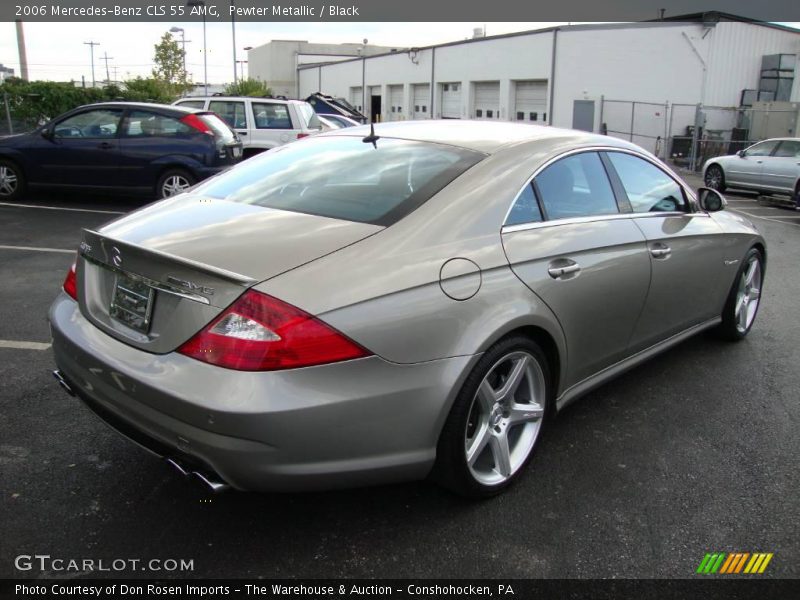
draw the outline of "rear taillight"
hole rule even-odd
[[[202,119],[195,114],[190,114],[180,119],[180,122],[195,129],[200,132],[208,134],[214,136],[213,131],[209,125],[205,123]]]
[[[77,292],[76,269],[76,262],[73,262],[66,276],[62,286],[64,291],[70,296],[77,301]]]
[[[369,352],[345,336],[313,316],[297,308],[265,294],[250,290],[245,293],[216,319],[179,348],[178,352],[204,362],[231,369],[247,371],[264,371],[297,368],[349,360],[369,356]]]
[[[301,139],[309,136],[311,134],[307,133],[298,133],[296,139]]]

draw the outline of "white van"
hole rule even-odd
[[[311,106],[306,101],[271,98],[219,96],[183,98],[173,103],[175,105],[212,111],[221,117],[241,137],[245,157],[264,151],[319,132],[323,128]]]

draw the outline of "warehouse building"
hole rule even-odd
[[[597,131],[606,130],[664,154],[659,141],[683,132],[697,123],[697,104],[707,107],[700,125],[730,132],[743,124],[738,108],[746,102],[785,100],[800,103],[800,76],[796,75],[797,56],[800,51],[800,30],[758,22],[722,13],[699,13],[656,22],[567,26],[467,40],[427,47],[404,49],[327,64],[297,65],[297,98],[319,91],[345,98],[374,121],[439,118],[511,120]],[[766,69],[778,54],[779,68]]]

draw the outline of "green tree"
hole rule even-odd
[[[154,46],[155,52],[153,59],[155,65],[152,71],[153,79],[163,82],[170,95],[177,96],[192,87],[185,69],[185,54],[177,42],[167,31],[162,37],[160,42]]]
[[[125,82],[125,92],[123,92],[125,99],[133,101],[164,103],[170,103],[175,100],[176,95],[169,84],[160,79],[136,77]]]
[[[249,79],[240,80],[236,83],[226,85],[225,90],[225,95],[238,96],[243,96],[262,97],[271,95],[271,90],[267,85],[267,83],[257,79],[247,78]]]

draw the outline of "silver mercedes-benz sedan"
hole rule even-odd
[[[723,192],[727,188],[737,188],[757,191],[769,194],[773,193],[786,194],[794,198],[800,207],[800,138],[779,138],[762,141],[732,155],[712,158],[705,162],[703,169],[705,186]]]
[[[84,234],[76,261],[49,313],[58,380],[116,429],[216,489],[279,490],[317,489],[431,478],[466,496],[487,496],[500,491],[521,474],[549,417],[581,394],[698,332],[712,328],[734,341],[747,335],[758,310],[766,258],[765,241],[748,221],[726,210],[719,192],[702,188],[697,194],[653,156],[628,142],[589,133],[509,123],[428,120],[343,129],[265,152],[175,197],[151,205]]]

